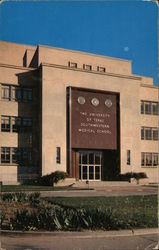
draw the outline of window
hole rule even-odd
[[[56,147],[56,163],[60,164],[61,162],[61,148],[60,147]]]
[[[144,103],[145,102],[141,101],[141,114],[144,114]]]
[[[10,132],[10,117],[8,116],[1,116],[1,131],[6,132]]]
[[[10,86],[4,85],[2,85],[2,96],[1,94],[2,99],[6,100],[10,100]]]
[[[158,115],[159,113],[159,104],[158,102],[146,101],[141,101],[141,114],[146,114],[151,115],[149,114],[154,115]]]
[[[141,139],[144,140],[158,140],[158,128],[154,128],[142,127],[141,130]]]
[[[92,66],[91,65],[83,64],[83,69],[88,70],[92,70]]]
[[[142,152],[141,155],[141,165],[144,167],[150,167],[157,166],[158,164],[158,153],[154,153]]]
[[[130,150],[127,150],[127,165],[130,165],[131,163],[130,154]]]
[[[72,68],[77,68],[77,63],[73,62],[68,62],[68,66]]]
[[[3,100],[14,101],[21,102],[19,101],[28,102],[32,102],[32,89],[30,88],[22,88],[19,86],[6,85],[2,85],[1,91],[2,89],[1,96]]]
[[[12,163],[14,164],[18,164],[20,161],[20,155],[21,157],[20,152],[21,151],[17,148],[11,148],[12,156]]]
[[[142,127],[141,130],[141,139],[144,139],[144,127]]]
[[[151,103],[149,102],[145,102],[145,114],[151,114]]]
[[[10,163],[10,148],[8,147],[1,147],[1,163]]]
[[[21,158],[22,164],[26,165],[27,164],[31,163],[32,161],[32,154],[31,150],[27,148],[23,148],[21,151]]]
[[[97,66],[97,71],[102,72],[106,72],[106,68],[104,67]]]
[[[23,102],[31,102],[32,100],[32,89],[27,88],[29,89],[25,88],[23,90]]]
[[[27,148],[21,148],[11,147],[13,148],[7,147],[1,147],[1,161],[0,163],[16,164],[25,165],[30,165],[32,162],[32,153],[31,149]]]
[[[22,128],[23,132],[31,132],[32,130],[32,118],[23,118],[22,122],[23,124],[22,123]]]
[[[151,140],[152,138],[152,129],[150,128],[145,128],[145,139],[147,140]]]
[[[21,118],[19,117],[12,117],[12,132],[20,132],[21,128]]]
[[[158,142],[158,137],[159,139],[158,134],[158,129],[154,129],[152,130],[153,136],[153,140],[157,140]]]
[[[12,87],[12,99],[19,102],[21,101],[21,88],[19,87]]]

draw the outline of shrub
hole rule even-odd
[[[147,177],[146,173],[142,172],[128,172],[120,175],[121,180],[126,180],[130,181],[131,178],[133,178],[137,180],[145,178],[147,178]]]
[[[63,180],[68,176],[67,173],[66,173],[62,171],[56,171],[52,173],[41,177],[38,180],[38,184],[41,185],[47,186],[51,186],[55,183],[56,183],[61,180]]]
[[[28,194],[23,192],[18,192],[14,193],[7,193],[1,194],[1,199],[2,201],[13,202],[13,201],[17,202],[21,202],[28,201],[32,204],[39,203],[40,199],[40,194],[39,192],[35,193]]]

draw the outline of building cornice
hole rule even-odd
[[[139,85],[142,87],[150,88],[159,89],[159,86],[152,85],[144,84]]]
[[[73,68],[66,66],[54,64],[45,63],[41,63],[40,66],[50,67],[57,68],[61,69],[70,70],[86,73],[93,74],[103,75],[108,76],[117,77],[136,80],[140,80],[143,79],[139,76],[140,77],[135,76],[118,74],[114,73],[102,72],[92,70],[90,71],[79,68]]]
[[[99,54],[90,53],[77,50],[73,50],[61,48],[51,46],[45,45],[43,45],[39,44],[38,47],[43,47],[45,48],[57,50],[69,52],[77,54],[78,52],[78,54],[87,55],[95,57],[105,58],[115,61],[113,60],[118,61],[128,62],[130,63],[133,61],[131,60],[130,60],[119,58],[108,56],[103,55]]]
[[[21,66],[10,65],[6,64],[1,64],[0,62],[0,67],[8,68],[19,69],[28,71],[32,71],[36,69],[36,68],[25,67]]]

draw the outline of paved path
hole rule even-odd
[[[106,232],[100,231],[93,232],[89,231],[81,232],[59,232],[35,234],[30,233],[24,234],[23,233],[17,234],[10,234],[1,236],[1,248],[7,250],[136,250],[151,250],[157,245],[158,239],[157,229],[150,229],[148,230],[135,230],[133,234],[132,231],[128,230],[116,231],[110,231]]]
[[[158,189],[157,187],[141,186],[137,185],[133,185],[131,186],[116,186],[98,187],[94,188],[94,190],[83,190],[65,191],[42,191],[41,194],[42,197],[84,197],[107,196],[118,196],[137,195],[147,195],[156,194],[158,193]]]

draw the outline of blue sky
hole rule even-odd
[[[157,70],[158,66],[157,51],[157,19],[158,11],[157,6],[154,2],[148,1],[118,1],[38,1],[9,1],[3,2],[0,6],[0,40],[15,42],[33,45],[41,44],[59,47],[87,52],[132,60],[133,62],[133,74],[149,76],[154,78],[155,84],[157,84]]]

